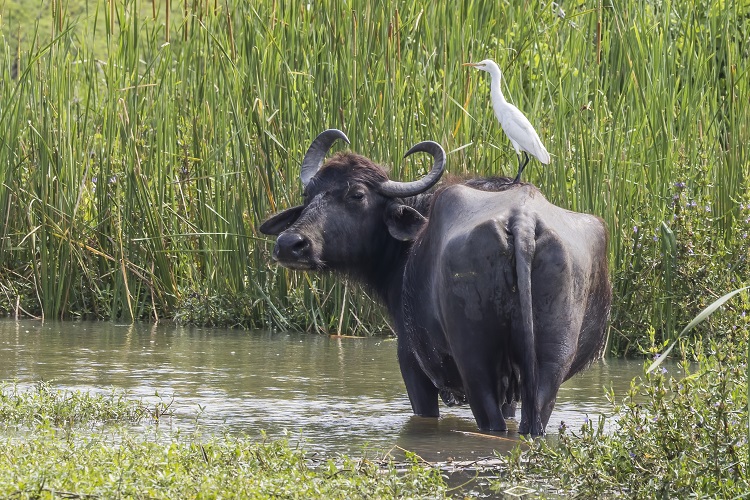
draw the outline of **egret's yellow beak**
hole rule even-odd
[[[465,63],[461,65],[464,66],[477,67],[481,65],[478,63]]]

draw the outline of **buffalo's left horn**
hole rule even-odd
[[[318,135],[308,149],[302,161],[300,178],[304,187],[317,172],[323,163],[326,155],[333,144],[338,138],[349,144],[350,142],[348,138],[341,130],[335,129],[328,129]]]
[[[387,181],[380,185],[379,190],[381,194],[390,197],[397,197],[402,198],[416,195],[426,191],[437,183],[444,171],[446,155],[442,147],[437,142],[431,141],[423,141],[413,146],[403,157],[407,157],[416,152],[425,152],[431,155],[434,161],[432,168],[423,178],[415,181],[407,182]]]

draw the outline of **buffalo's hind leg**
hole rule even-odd
[[[480,430],[501,432],[507,431],[507,427],[501,406],[505,403],[505,395],[504,388],[497,377],[497,370],[494,347],[491,342],[486,342],[487,338],[475,332],[484,331],[474,324],[475,330],[470,323],[468,327],[460,328],[454,324],[451,345],[454,351],[454,358],[462,379],[468,402]]]
[[[506,431],[507,427],[501,407],[506,401],[508,381],[504,380],[506,369],[511,369],[505,352],[507,321],[501,308],[503,285],[506,281],[504,260],[508,252],[507,230],[504,222],[492,219],[483,223],[464,234],[448,240],[441,251],[441,270],[438,284],[441,316],[445,336],[462,379],[469,404],[480,429],[487,431]]]
[[[544,353],[540,353],[541,359],[537,366],[537,379],[536,387],[524,387],[522,399],[522,419],[518,429],[520,434],[529,434],[533,436],[544,435],[545,431],[556,401],[557,394],[569,367],[552,358],[544,360]],[[564,352],[562,345],[556,352]],[[572,354],[566,356],[571,359]]]
[[[466,363],[459,367],[463,378],[468,401],[477,424],[480,430],[502,432],[508,430],[501,408],[501,401],[497,393],[497,385],[494,381],[494,367],[485,362],[474,360],[478,362]]]
[[[536,405],[539,413],[541,429],[541,434],[544,434],[547,425],[554,407],[559,389],[569,368],[567,365],[562,365],[554,360],[540,363],[540,374]],[[568,356],[572,359],[572,353]]]

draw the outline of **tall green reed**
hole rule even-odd
[[[487,78],[460,65],[491,56],[504,70],[504,90],[532,121],[554,159],[548,168],[532,163],[527,175],[555,204],[603,216],[610,229],[614,294],[612,350],[628,351],[652,324],[666,340],[674,335],[673,317],[701,308],[731,277],[746,281],[742,233],[750,170],[746,149],[750,118],[740,103],[748,93],[748,77],[741,65],[747,8],[738,0],[697,9],[677,3],[638,1],[571,8],[563,19],[543,1],[521,6],[479,1],[444,5],[437,2],[278,2],[270,1],[172,5],[168,23],[164,5],[154,14],[150,2],[86,2],[61,10],[52,35],[24,33],[18,77],[11,76],[18,40],[5,30],[2,50],[3,147],[0,151],[0,206],[6,222],[2,228],[3,309],[14,310],[16,304],[46,317],[92,317],[134,319],[176,317],[185,321],[345,332],[383,329],[383,313],[360,288],[336,278],[290,272],[270,264],[271,244],[255,229],[268,214],[301,202],[298,166],[310,140],[324,128],[341,127],[352,140],[352,149],[387,165],[396,179],[415,178],[428,168],[423,160],[401,160],[403,153],[418,140],[437,139],[449,152],[448,171],[457,175],[512,175],[516,165],[514,153],[490,110]],[[665,265],[659,240],[663,221],[675,235],[678,248],[674,264]],[[676,212],[675,193],[710,207],[711,213]],[[699,258],[686,255],[694,231],[710,246]],[[684,310],[668,312],[666,295],[685,304]],[[725,276],[719,271],[730,262],[741,263]],[[706,299],[694,299],[696,284]]]

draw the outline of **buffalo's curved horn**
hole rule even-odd
[[[444,172],[446,155],[442,147],[437,142],[431,141],[423,141],[413,146],[404,156],[405,158],[416,152],[425,152],[429,154],[433,157],[434,161],[432,168],[424,177],[418,180],[409,182],[386,181],[378,187],[379,192],[385,196],[402,198],[417,195],[427,190],[436,184]]]
[[[350,142],[348,138],[341,130],[335,129],[328,129],[318,135],[314,140],[308,149],[302,161],[300,178],[304,187],[317,172],[323,163],[326,155],[333,144],[338,138],[349,144]]]

